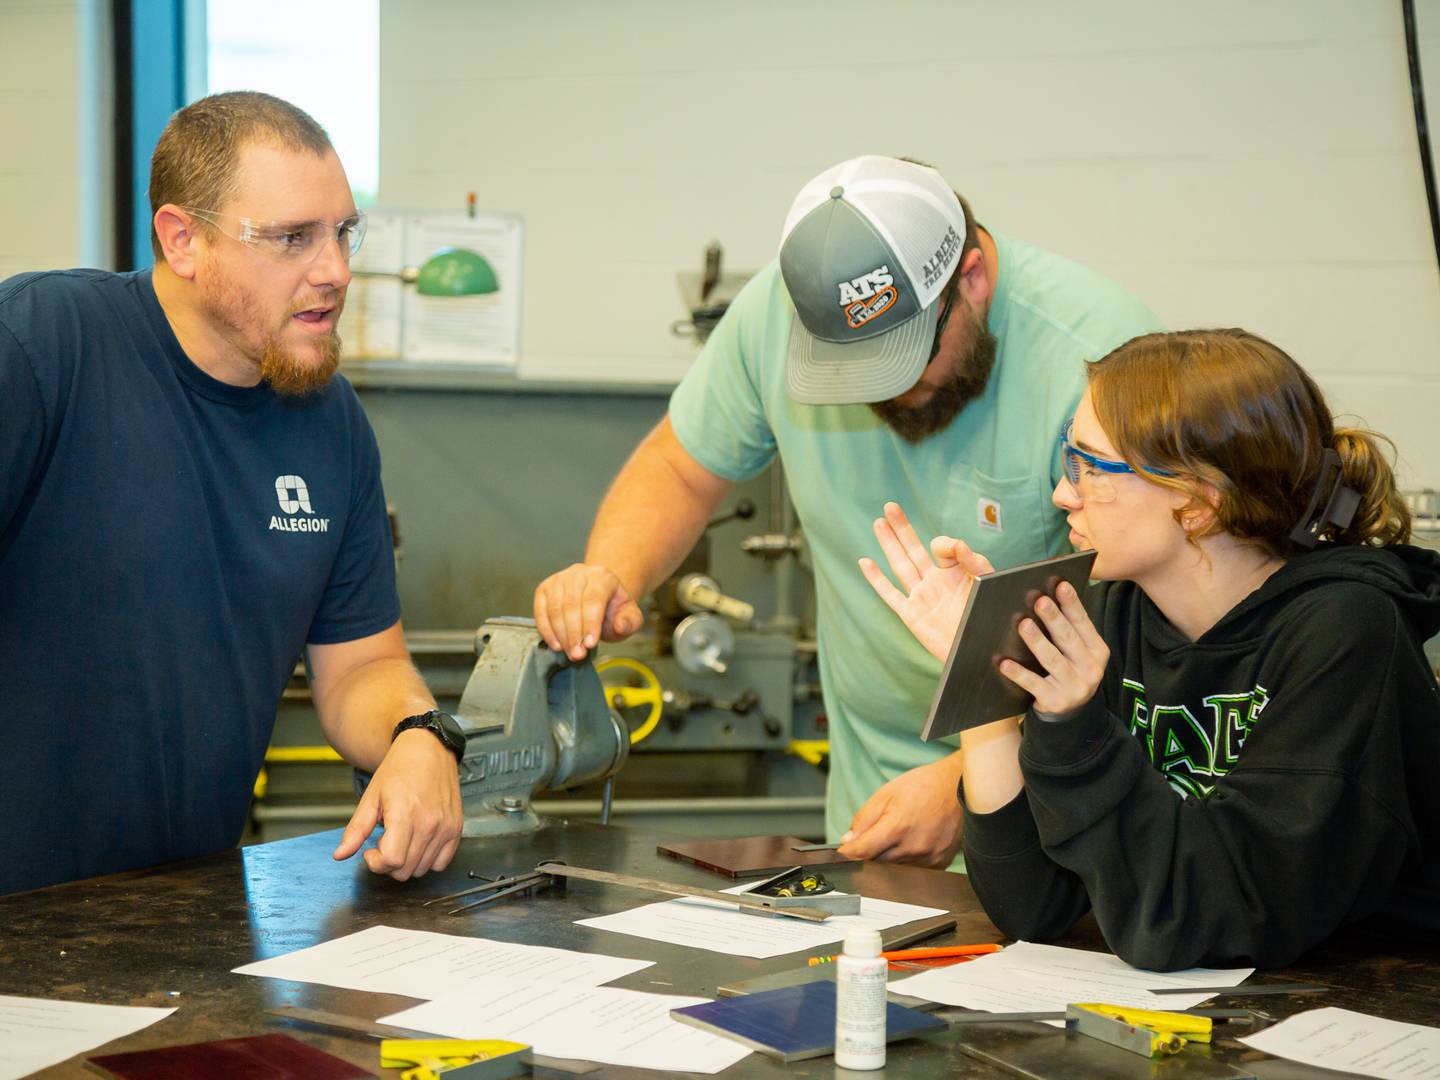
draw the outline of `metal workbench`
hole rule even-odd
[[[230,974],[232,969],[378,924],[456,933],[655,960],[655,964],[611,985],[654,992],[713,996],[721,983],[785,970],[805,961],[796,955],[759,960],[694,950],[573,925],[580,918],[625,910],[658,898],[627,889],[573,881],[565,895],[545,894],[452,918],[420,901],[465,887],[467,869],[493,875],[522,871],[545,859],[714,887],[724,879],[656,854],[657,832],[559,822],[531,836],[466,841],[450,870],[405,884],[372,875],[358,858],[339,865],[329,859],[339,830],[239,849],[200,859],[0,898],[0,993],[102,1003],[180,1007],[172,1017],[106,1047],[108,1052],[281,1031],[382,1074],[375,1041],[331,1034],[268,1016],[265,1009],[294,1004],[373,1020],[414,1003],[412,999]],[[1440,947],[1410,943],[1399,951],[1373,941],[1347,939],[1315,951],[1300,968],[1263,975],[1333,986],[1330,994],[1231,1000],[1276,1018],[1321,1005],[1336,1005],[1410,1022],[1440,1022]],[[957,914],[957,941],[998,941],[963,875],[881,864],[862,864],[828,870],[838,885],[873,896],[945,908]],[[891,1045],[888,1068],[873,1077],[1000,1077],[1006,1073],[965,1053],[960,1040],[979,1037],[973,1027]],[[722,1076],[850,1077],[825,1057],[787,1066],[755,1053]],[[1215,1053],[1271,1078],[1332,1075],[1270,1060],[1225,1039]],[[1010,1024],[1015,1039],[1064,1038],[1049,1027]],[[1086,923],[1065,944],[1103,948],[1092,924]],[[42,1075],[94,1076],[75,1058]],[[608,1066],[599,1076],[657,1077],[657,1073]]]

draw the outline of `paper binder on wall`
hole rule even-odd
[[[481,366],[514,371],[519,363],[523,225],[518,215],[497,213],[428,212],[378,209],[369,212],[365,242],[351,263],[355,275],[349,290],[341,329],[346,360],[377,359]],[[421,268],[439,252],[452,247],[478,253],[493,272],[499,290],[485,295],[425,296],[398,276],[407,268]]]

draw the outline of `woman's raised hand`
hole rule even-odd
[[[858,563],[865,578],[927,651],[943,662],[947,659],[974,577],[994,571],[988,559],[972,550],[964,541],[948,537],[935,537],[928,551],[898,503],[885,503],[884,516],[874,522],[875,535],[900,587],[895,586],[873,559],[861,558]]]

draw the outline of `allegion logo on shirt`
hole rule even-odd
[[[288,516],[283,518],[272,514],[269,526],[270,530],[293,532],[328,532],[329,518],[314,517],[307,485],[299,475],[282,475],[275,479],[275,489],[280,509]],[[311,517],[297,517],[300,512]]]

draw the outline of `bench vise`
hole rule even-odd
[[[547,647],[530,618],[504,617],[489,619],[475,634],[476,661],[454,715],[468,741],[458,772],[465,816],[464,836],[491,836],[527,832],[541,827],[531,801],[536,792],[571,788],[613,776],[627,760],[630,744],[628,728],[611,708],[599,677],[589,659],[577,663]]]

